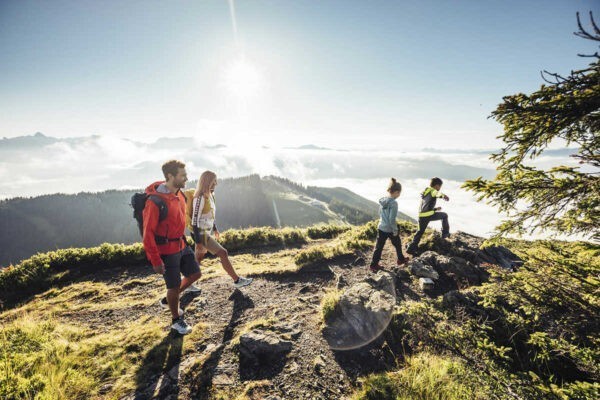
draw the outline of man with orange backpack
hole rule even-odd
[[[179,306],[179,297],[182,292],[200,278],[201,273],[193,251],[188,245],[184,234],[186,223],[186,198],[182,191],[187,180],[187,176],[184,163],[176,160],[171,160],[162,165],[162,170],[166,180],[156,182],[147,187],[145,192],[147,200],[143,209],[143,243],[147,256],[155,271],[163,275],[167,289],[166,297],[160,300],[160,305],[164,308],[169,308],[172,315],[172,324],[171,328],[181,334],[187,334],[192,330],[183,317],[183,311]]]

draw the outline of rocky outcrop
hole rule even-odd
[[[482,246],[486,239],[462,232],[456,232],[446,239],[442,239],[440,235],[436,232],[434,235],[433,242],[430,247],[435,252],[462,258],[476,265],[485,263],[498,265],[506,269],[513,269],[521,265],[524,262],[516,255],[507,248],[503,246]]]
[[[488,279],[489,273],[483,268],[468,261],[462,257],[442,255],[432,251],[427,251],[417,258],[417,262],[432,267],[437,273],[449,276],[461,286],[479,285]]]

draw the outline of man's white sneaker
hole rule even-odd
[[[174,320],[172,325],[171,328],[172,329],[176,331],[181,335],[185,335],[191,332],[192,328],[184,321],[183,317],[180,316],[178,319]]]
[[[198,287],[193,284],[190,285],[190,286],[183,291],[183,293],[188,293],[186,292],[195,293],[199,293],[203,290],[202,289]]]
[[[242,277],[240,276],[237,281],[238,282],[234,282],[234,287],[239,288],[252,284],[253,278],[248,278]]]
[[[169,310],[169,306],[166,297],[164,297],[159,301],[159,305],[165,310]],[[183,316],[184,312],[181,308],[178,308],[178,312],[179,316]]]

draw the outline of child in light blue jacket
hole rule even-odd
[[[377,239],[370,267],[371,272],[376,272],[385,269],[379,263],[384,245],[388,238],[389,238],[396,251],[397,257],[397,264],[402,265],[407,261],[402,252],[401,239],[400,240],[398,225],[396,221],[398,206],[396,200],[400,195],[402,189],[401,184],[392,177],[387,190],[390,195],[379,199],[380,206],[379,210],[380,216]]]

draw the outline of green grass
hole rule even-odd
[[[151,375],[167,367],[167,355],[175,344],[165,339],[164,323],[153,317],[144,317],[105,333],[98,333],[86,328],[62,323],[47,314],[44,318],[23,314],[17,318],[4,324],[0,331],[0,346],[3,350],[0,366],[0,399],[50,399],[117,398],[134,390],[137,384],[144,385]],[[202,326],[195,326],[196,341],[203,334]],[[190,343],[193,339],[186,338]],[[183,345],[180,352],[185,350]]]
[[[335,289],[328,289],[322,298],[320,306],[322,319],[324,323],[327,323],[328,321],[337,309],[342,293],[342,291]]]
[[[353,396],[353,400],[466,400],[489,399],[492,393],[489,387],[480,386],[473,376],[475,371],[470,371],[461,360],[453,357],[445,357],[423,352],[417,355],[407,358],[403,367],[396,372],[372,375],[363,380],[361,389]]]
[[[320,224],[308,228],[307,233],[308,237],[312,239],[329,239],[334,238],[347,231],[351,229],[351,226],[347,225],[330,225]]]
[[[373,247],[373,242],[377,234],[377,223],[374,221],[362,226],[354,227],[342,233],[334,240],[326,244],[310,247],[301,251],[296,254],[294,259],[296,264],[301,267],[328,261],[332,260],[340,256],[353,254],[357,251],[367,250]]]
[[[241,230],[228,230],[222,233],[219,240],[220,244],[229,250],[227,251],[237,252],[248,249],[275,246],[299,246],[307,243],[306,229],[290,228],[283,228],[279,229],[267,227],[260,227],[258,228],[252,228]]]
[[[9,306],[29,296],[43,291],[51,287],[68,281],[80,274],[92,273],[104,269],[118,267],[128,267],[148,264],[142,244],[138,243],[133,245],[107,244],[90,248],[76,248],[66,249],[37,254],[15,266],[10,266],[0,272],[0,306]],[[233,253],[255,248],[260,249],[273,247],[292,248],[307,244],[310,240],[305,229],[289,228],[277,229],[264,227],[241,230],[229,230],[222,233],[220,243],[226,248]],[[318,229],[334,231],[337,227],[324,226]],[[284,271],[292,268],[285,267]]]

